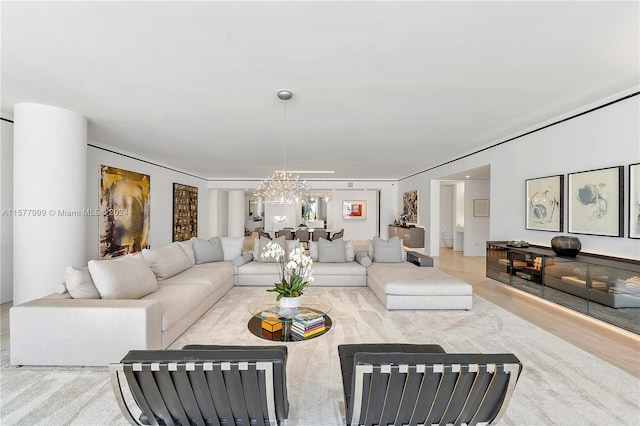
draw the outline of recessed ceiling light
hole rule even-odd
[[[468,175],[466,175],[465,178],[467,178],[467,179],[471,177]]]

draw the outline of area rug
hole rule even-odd
[[[522,361],[524,368],[508,410],[500,424],[509,425],[640,425],[640,380],[475,295],[472,311],[387,311],[368,288],[312,288],[310,293],[324,298],[333,305],[330,315],[334,326],[324,335],[307,341],[286,343],[290,352],[287,366],[290,409],[288,424],[294,426],[337,426],[341,424],[340,406],[342,391],[337,346],[342,343],[379,342],[434,343],[444,347],[447,352],[476,353],[513,353]],[[19,368],[8,366],[7,345],[3,345],[0,375],[1,425],[97,425],[126,424],[119,412],[113,397],[106,368]],[[224,344],[263,345],[278,344],[259,339],[246,329],[250,316],[246,306],[251,299],[267,300],[273,296],[261,288],[234,288],[170,347],[177,348],[190,344]]]

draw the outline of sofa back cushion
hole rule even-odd
[[[346,261],[346,253],[344,240],[342,238],[332,241],[327,240],[319,237],[318,244],[318,262],[333,262],[337,263]]]
[[[97,299],[101,298],[100,294],[95,285],[90,274],[88,267],[77,268],[69,266],[64,269],[64,276],[66,289],[73,299]]]
[[[154,274],[142,256],[143,255],[127,255],[125,256],[111,260],[91,260],[88,264],[88,268],[94,283],[98,291],[103,299],[137,299],[145,296],[158,290],[158,283]]]
[[[192,238],[192,245],[194,252],[196,263],[197,264],[220,261],[224,261],[224,254],[221,241],[219,237],[213,237],[212,239],[206,240],[199,238]]]
[[[187,255],[177,242],[175,242],[167,246],[156,249],[142,249],[142,255],[155,275],[159,280],[163,280],[179,273],[191,267],[192,265]]]
[[[244,237],[219,237],[222,245],[223,253],[223,261],[231,261],[235,258],[242,255],[242,251],[244,242]]]

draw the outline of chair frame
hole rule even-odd
[[[345,423],[352,426],[399,424],[398,416],[403,408],[411,410],[411,419],[407,424],[436,424],[455,415],[455,421],[445,423],[459,425],[496,424],[505,413],[512,396],[522,367],[519,362],[481,362],[477,363],[447,362],[413,362],[417,354],[399,353],[361,353],[356,354],[353,378],[352,412],[349,420],[349,407],[345,407]],[[376,395],[384,399],[379,419],[369,413],[367,407]],[[407,390],[410,375],[423,375],[418,387]],[[477,418],[481,414],[486,417],[487,410],[499,404],[499,409],[495,416],[488,421]],[[401,397],[389,389],[402,381],[403,374],[406,380],[402,387]],[[438,420],[436,403],[446,401],[446,408],[441,414],[442,418]],[[371,360],[379,358],[381,362],[368,362],[358,361],[360,354]],[[433,383],[426,378],[440,375],[436,388],[432,389]],[[486,395],[498,395],[503,392],[500,403]],[[473,414],[469,423],[463,423],[462,416],[468,417],[472,409]],[[431,357],[442,358],[442,354],[430,354]],[[425,416],[425,403],[430,404]],[[456,399],[464,397],[463,405]],[[396,359],[392,362],[388,360],[390,355]],[[364,422],[360,422],[363,412],[365,416]],[[505,387],[502,379],[507,378]],[[486,376],[490,375],[489,384]],[[431,418],[435,411],[436,418]]]
[[[160,411],[162,420],[168,425],[173,425],[176,418],[178,424],[187,425],[191,424],[190,420],[196,424],[205,424],[203,413],[208,413],[207,417],[213,416],[218,421],[217,413],[222,412],[228,420],[240,418],[241,424],[250,424],[247,406],[252,403],[245,400],[244,405],[214,394],[225,392],[207,380],[208,375],[224,375],[225,380],[233,381],[236,389],[251,392],[266,404],[267,418],[257,420],[273,426],[286,424],[286,419],[277,420],[274,369],[275,361],[262,360],[258,361],[250,361],[244,360],[230,361],[195,359],[187,359],[179,361],[137,361],[109,364],[111,385],[119,407],[125,418],[133,425],[147,424],[136,418],[132,410],[133,403],[127,403],[125,391],[131,396],[143,414],[147,414],[148,424],[156,425],[160,424],[152,413]],[[166,404],[165,396],[179,399],[179,404]],[[211,358],[215,359],[215,351],[211,351]],[[284,382],[285,398],[286,403],[286,382]],[[262,372],[264,380],[259,379]],[[265,385],[261,390],[260,383]],[[185,356],[190,356],[186,350]]]

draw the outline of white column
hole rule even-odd
[[[64,268],[69,265],[86,266],[86,217],[82,214],[86,207],[87,151],[87,121],[82,115],[60,108],[37,104],[21,103],[14,108],[14,275],[14,305],[38,298],[54,292],[57,285],[63,281]]]
[[[243,190],[232,190],[228,192],[228,222],[227,235],[230,237],[244,237],[245,220],[246,216],[245,207],[245,195]]]

